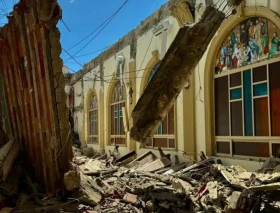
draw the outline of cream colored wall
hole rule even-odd
[[[90,94],[90,90],[94,90],[98,98],[99,105],[100,107],[102,99],[99,95],[103,95],[104,99],[103,100],[104,111],[103,115],[99,115],[97,119],[102,119],[104,120],[100,123],[104,125],[103,132],[99,122],[99,136],[102,135],[104,139],[101,142],[100,140],[98,145],[89,144],[87,145],[92,147],[96,150],[100,150],[102,143],[105,145],[105,149],[106,153],[107,153],[115,147],[111,146],[108,146],[109,137],[108,120],[108,115],[107,111],[110,103],[108,101],[109,89],[112,85],[111,80],[113,79],[113,75],[116,71],[117,65],[117,55],[122,52],[125,57],[124,71],[124,80],[126,83],[128,76],[128,67],[130,56],[130,46],[128,46],[121,51],[117,53],[103,62],[104,82],[104,87],[102,87],[100,79],[97,76],[95,83],[94,82],[95,74],[100,77],[100,65],[94,68],[84,76],[84,96],[85,94],[84,103],[84,107],[85,115],[84,120],[79,121],[79,125],[84,125],[86,139],[88,135],[88,122],[87,118],[88,114],[87,106],[88,96]],[[120,147],[120,151],[122,155],[127,153],[127,146],[123,147]],[[126,90],[127,92],[127,87]]]
[[[73,86],[74,90],[74,107],[76,107],[80,106],[80,105],[82,101],[82,92],[81,81],[76,82]],[[75,111],[74,114],[74,123],[77,116],[78,120],[78,132],[77,132],[79,135],[81,140],[82,127],[83,113],[82,111]]]
[[[199,93],[202,101],[197,100],[195,101],[195,105],[196,115],[195,113],[196,121],[196,139],[197,143],[196,144],[197,150],[198,152],[202,151],[206,152],[206,137],[205,130],[206,132],[205,125],[205,107],[204,94],[205,90],[209,90],[211,88],[204,88],[204,75],[205,65],[209,49],[210,45],[211,46],[211,42],[207,50],[196,68],[195,73],[195,91],[196,97]],[[246,2],[246,6],[256,6],[257,11],[259,6],[264,7],[265,7],[269,6],[272,11],[277,11],[279,15],[280,13],[280,1],[278,0],[247,0]],[[232,160],[228,159],[227,162],[229,165],[230,161],[233,165],[234,164],[234,160]],[[196,16],[196,22],[199,18],[199,16]],[[219,0],[214,0],[214,4],[215,3]],[[200,85],[202,88],[202,90],[200,90]],[[202,12],[201,10],[200,13]]]
[[[141,87],[142,81],[146,80],[144,76],[151,71],[149,70],[140,70],[146,68],[149,62],[152,58],[152,52],[157,50],[160,58],[161,48],[162,34],[157,36],[153,36],[152,29],[138,39],[137,44],[136,69],[141,71],[137,71],[136,86],[136,96],[138,100],[143,91],[141,91]],[[176,134],[176,139],[177,145],[176,150],[172,151],[164,150],[165,153],[170,153],[174,161],[174,155],[178,155],[181,162],[185,160],[183,156],[181,151],[184,150],[184,146],[185,140],[184,142],[183,121],[183,96],[181,92],[176,102],[176,114],[175,112],[176,120],[175,128]],[[179,29],[180,28],[176,19],[172,17],[169,17],[172,23],[172,25],[167,31],[166,51],[168,49],[176,36]],[[140,144],[138,142],[136,145],[136,150],[138,155],[144,154],[146,152],[151,150],[156,156],[160,157],[157,149],[148,149],[140,148]],[[151,42],[149,50],[148,47],[150,42]],[[147,49],[148,49],[148,53],[146,55]],[[152,37],[152,43],[151,41]]]
[[[84,131],[86,141],[88,142],[89,127],[88,114],[88,101],[89,97],[91,94],[91,90],[93,90],[97,96],[98,103],[100,106],[100,97],[99,93],[101,89],[102,91],[100,79],[97,77],[96,76],[97,81],[94,82],[93,79],[95,79],[95,75],[100,76],[100,66],[97,66],[89,72],[83,77],[84,83],[84,117],[81,125],[84,125]],[[87,145],[92,147],[96,150],[100,150],[100,143],[97,145],[91,144],[87,144]],[[98,118],[99,120],[99,115]]]
[[[129,87],[129,83],[136,86],[136,100],[138,100],[142,92],[140,87],[144,80],[143,77],[148,74],[151,70],[140,70],[146,68],[152,58],[152,54],[156,49],[160,55],[161,50],[162,34],[157,36],[153,36],[152,30],[150,30],[137,39],[136,69],[136,79],[129,79],[129,72],[134,70],[129,70],[130,54],[130,46],[128,46],[103,62],[104,78],[108,83],[104,82],[104,88],[101,87],[101,81],[96,81],[93,88],[93,81],[89,81],[89,79],[94,79],[94,74],[89,72],[83,77],[84,81],[84,108],[85,114],[78,112],[75,113],[79,116],[79,128],[84,127],[84,133],[86,140],[88,135],[87,112],[87,102],[89,90],[94,89],[98,97],[99,101],[103,90],[104,100],[104,113],[103,117],[104,131],[99,133],[104,135],[105,151],[108,155],[109,150],[113,151],[114,147],[109,145],[109,138],[110,134],[108,125],[109,121],[108,116],[108,108],[110,103],[109,94],[113,85],[112,81],[113,79],[111,75],[116,71],[117,58],[116,57],[119,53],[123,53],[125,57],[124,73],[124,77],[126,92],[128,95]],[[176,118],[175,130],[176,140],[176,150],[164,150],[166,153],[170,153],[174,161],[174,155],[178,155],[181,162],[187,160],[183,157],[182,152],[184,149],[184,140],[183,117],[183,93],[181,93],[176,102],[176,110],[175,114]],[[170,16],[169,18],[173,24],[167,31],[166,51],[173,41],[179,29],[179,26],[176,19]],[[121,155],[125,155],[130,151],[129,147],[131,146],[129,132],[126,133],[127,142],[126,146],[120,146],[119,149]],[[139,155],[151,150],[151,149],[140,149],[140,144],[136,143],[136,153]],[[127,94],[126,107],[127,112],[131,111],[134,106],[129,104],[129,98]],[[73,85],[77,91],[81,91],[81,82],[79,81]],[[101,145],[95,145],[87,144],[97,150],[100,150]],[[100,68],[99,66],[92,69],[92,72],[96,72],[98,76]],[[79,105],[82,99],[79,97],[74,105]],[[152,149],[153,152],[159,157],[159,153],[157,149]],[[128,120],[131,122],[131,117],[128,113]],[[148,50],[147,49],[150,43],[150,46]]]

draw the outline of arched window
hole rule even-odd
[[[217,56],[217,63],[215,69],[215,131],[216,153],[221,155],[255,157],[267,157],[271,154],[278,155],[280,144],[280,68],[280,58],[278,57],[280,52],[280,31],[275,24],[264,18],[254,17],[245,20],[238,25],[234,27],[224,41]]]
[[[120,81],[117,81],[114,85],[114,87],[111,96],[110,110],[111,120],[111,136],[110,143],[111,145],[118,144],[125,144],[125,135],[123,119],[123,109],[125,106],[125,89],[124,85],[121,85]]]
[[[88,115],[89,127],[89,136],[88,143],[98,144],[98,102],[96,94],[93,92],[91,95],[89,103],[89,111]]]
[[[152,148],[154,147],[171,148],[175,148],[175,137],[174,133],[175,127],[175,115],[174,104],[171,109],[169,111],[167,115],[161,124],[160,124],[156,133],[149,143],[148,146]],[[160,62],[158,62],[153,68],[150,73],[147,80],[147,84],[148,84],[156,72],[160,64]]]

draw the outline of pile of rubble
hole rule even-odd
[[[213,158],[206,159],[204,156],[201,161],[191,165],[185,162],[172,165],[169,155],[165,155],[160,149],[162,158],[158,158],[150,151],[136,158],[135,151],[131,152],[126,155],[119,158],[113,155],[109,157],[95,153],[93,157],[79,156],[76,155],[73,161],[73,170],[65,174],[64,182],[70,196],[78,200],[80,204],[85,204],[84,208],[92,211],[84,211],[101,213],[130,212],[172,212],[176,213],[199,212],[224,212],[228,213],[233,212],[280,212],[280,182],[277,182],[280,178],[279,166],[275,168],[269,168],[259,172],[249,172],[239,166],[233,166],[227,167],[220,164],[216,164]],[[271,166],[271,161],[278,163],[275,158],[270,157],[266,166]]]
[[[189,162],[179,162],[179,158],[175,155],[175,163],[171,163],[171,156],[159,149],[160,158],[156,157],[151,150],[140,156],[134,151],[120,157],[117,148],[107,157],[106,153],[102,155],[91,148],[84,149],[82,154],[80,149],[73,148],[75,156],[71,164],[71,170],[64,175],[65,190],[54,194],[46,195],[40,188],[38,184],[34,183],[24,170],[19,158],[12,167],[9,163],[14,160],[18,152],[11,152],[19,149],[13,140],[1,149],[3,154],[1,160],[2,178],[4,182],[0,183],[0,212],[19,212],[30,213],[35,212],[68,213],[72,212],[91,213],[113,213],[117,212],[126,213],[171,212],[169,213],[212,212],[238,213],[243,212],[253,213],[262,212],[280,212],[280,160],[272,156],[263,164],[263,168],[256,172],[249,172],[240,166],[224,166],[221,161],[206,157],[202,152],[200,161],[195,163]]]

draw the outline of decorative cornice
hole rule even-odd
[[[184,0],[178,0],[178,2],[170,7],[171,15],[176,18],[178,23],[180,27],[187,23],[188,22],[194,22],[194,20],[192,16],[188,5],[186,1]]]

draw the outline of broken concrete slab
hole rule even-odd
[[[170,169],[163,173],[164,174],[171,174],[181,170],[186,167],[188,167],[186,166],[190,164],[186,162],[185,162],[177,165],[172,166]]]
[[[171,165],[171,161],[167,158],[163,157],[165,158],[158,159],[150,163],[147,163],[137,169],[139,171],[144,171],[151,172],[156,171],[163,168],[168,166]]]
[[[253,186],[249,187],[248,189],[252,191],[275,191],[280,190],[280,182],[276,182],[278,183],[265,184],[267,185]]]
[[[249,180],[252,175],[252,172],[241,172],[243,173],[239,174],[239,179],[245,180]]]
[[[225,18],[225,14],[212,6],[208,6],[205,11],[200,20],[195,25],[186,25],[181,28],[167,52],[156,72],[144,91],[133,110],[132,114],[133,122],[133,126],[130,132],[131,138],[146,145],[150,137],[152,137],[155,133],[159,124],[163,121],[178,96],[188,81],[189,76],[196,66],[203,55],[216,32]]]
[[[130,160],[131,162],[136,155],[136,152],[134,151],[132,151],[127,154],[115,160],[114,164],[119,164],[123,162],[124,161],[126,161],[126,164],[129,163]]]
[[[126,193],[123,198],[125,200],[131,203],[134,203],[134,205],[137,201],[137,195],[132,194],[128,193]]]
[[[218,182],[216,181],[211,181],[207,183],[206,187],[209,193],[209,195],[208,195],[210,199],[215,200],[219,199],[218,198]]]
[[[81,204],[88,205],[96,206],[102,199],[101,193],[94,189],[94,186],[92,182],[93,180],[90,178],[86,176],[81,172],[80,171],[81,182],[79,191],[74,192],[73,197],[78,199],[79,200]]]
[[[241,192],[237,191],[234,191],[231,196],[227,208],[229,212],[233,212],[233,210],[237,210],[239,207],[239,201],[241,196]]]
[[[270,183],[275,182],[280,179],[280,172],[276,172],[278,173],[266,174],[256,174],[256,178],[262,182],[263,183]]]
[[[138,157],[126,166],[130,167],[141,166],[149,162],[151,162],[155,160],[156,159],[157,159],[156,155],[151,151],[149,151],[145,153]]]

